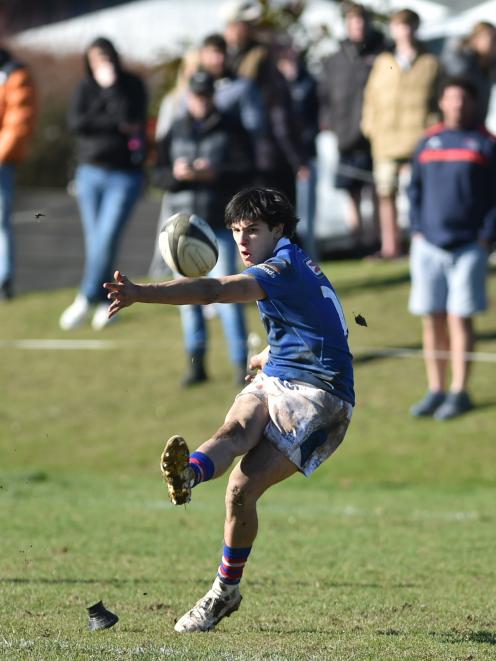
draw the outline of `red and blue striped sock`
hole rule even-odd
[[[221,581],[229,585],[236,585],[240,582],[246,562],[251,551],[252,547],[241,548],[224,545],[222,559],[218,571],[218,576]]]
[[[195,486],[201,482],[210,480],[214,476],[215,468],[213,462],[206,454],[196,451],[189,456],[189,464],[193,470],[195,475],[193,486]]]

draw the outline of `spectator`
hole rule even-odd
[[[158,162],[154,174],[155,183],[168,191],[166,199],[169,215],[178,212],[195,213],[208,222],[215,232],[219,246],[219,259],[212,273],[215,278],[236,273],[236,247],[231,234],[223,225],[224,207],[238,188],[249,183],[253,174],[253,158],[249,137],[239,124],[227,115],[219,112],[214,103],[214,79],[206,72],[199,71],[191,77],[186,100],[188,113],[174,121],[169,132],[158,144]],[[198,305],[180,306],[189,369],[181,385],[187,387],[207,380],[205,357],[207,346],[207,330],[202,307]],[[244,383],[247,356],[246,333],[243,308],[240,304],[219,305],[219,313],[229,346],[230,356],[235,368],[236,383]]]
[[[379,256],[385,258],[395,258],[401,255],[401,247],[396,200],[400,170],[408,165],[423,130],[435,121],[436,91],[439,72],[439,64],[434,56],[426,52],[415,36],[421,20],[413,10],[405,9],[393,14],[390,20],[390,29],[394,44],[394,51],[381,53],[375,61],[365,89],[362,125],[362,130],[371,143],[375,181],[379,202],[379,215],[381,238],[381,248]]]
[[[316,81],[307,68],[302,56],[298,54],[294,48],[288,47],[281,50],[277,62],[278,69],[286,79],[290,93],[296,126],[302,147],[303,158],[307,166],[299,169],[296,185],[296,203],[297,214],[300,220],[296,231],[304,249],[313,259],[317,259],[314,232],[314,226],[316,203],[317,170],[316,163],[316,139],[319,129],[318,117],[319,113],[319,107]]]
[[[423,342],[429,391],[422,400],[411,408],[413,416],[432,416],[441,420],[458,416],[473,407],[467,391],[468,375],[468,354],[474,347],[473,315],[487,308],[485,285],[489,248],[496,239],[496,140],[477,124],[477,94],[475,85],[467,80],[452,78],[446,82],[440,100],[443,123],[431,129],[421,141],[415,155],[409,192],[411,212],[411,268],[412,286],[410,298],[410,312],[423,316]],[[447,352],[451,360],[451,386],[449,392],[445,392]]]
[[[258,87],[253,81],[235,75],[226,68],[226,42],[221,34],[211,34],[204,39],[198,53],[187,55],[183,70],[192,74],[198,70],[206,71],[213,77],[215,86],[214,101],[218,110],[229,115],[232,120],[241,124],[252,140],[255,162],[258,167],[263,170],[268,137],[268,125],[266,109]],[[187,85],[182,84],[183,76],[181,76],[181,82],[174,92],[166,95],[161,105],[157,129],[157,140],[164,136],[173,120],[186,114],[186,99]],[[167,268],[161,256],[157,240],[149,272],[152,277],[159,278],[165,277]],[[159,229],[161,229],[167,209],[167,203],[164,199],[159,220]]]
[[[233,0],[224,6],[224,16],[227,22],[224,34],[227,45],[227,67],[236,74],[253,81],[258,85],[267,110],[269,121],[269,139],[263,167],[259,177],[260,183],[283,191],[294,204],[296,193],[296,179],[298,175],[306,176],[307,168],[294,117],[290,93],[285,78],[277,68],[274,56],[268,46],[259,42],[255,35],[255,25],[263,13],[260,4],[255,0]]]
[[[441,59],[445,72],[450,76],[463,76],[471,79],[476,86],[478,91],[477,122],[484,124],[489,106],[489,102],[493,85],[496,81],[496,27],[489,22],[478,22],[467,37],[458,43],[450,41]]]
[[[344,14],[346,31],[346,37],[341,43],[338,51],[324,61],[319,88],[319,93],[322,106],[320,122],[323,130],[332,130],[336,135],[338,144],[339,158],[336,187],[347,192],[349,199],[347,223],[358,243],[364,243],[364,230],[361,209],[362,194],[366,186],[372,184],[372,160],[369,140],[362,133],[361,124],[364,89],[374,62],[377,55],[384,50],[384,39],[383,34],[372,28],[370,14],[364,6],[357,4],[346,5]],[[374,222],[376,215],[376,199],[373,193],[374,210],[373,214]]]
[[[112,277],[119,241],[143,186],[144,134],[147,111],[147,94],[142,80],[137,76],[124,70],[113,44],[105,38],[97,38],[89,47],[84,56],[86,74],[75,90],[69,115],[69,125],[78,137],[78,166],[75,179],[85,242],[85,267],[80,290],[75,300],[63,313],[60,319],[61,328],[68,331],[82,324],[96,305],[91,326],[96,330],[102,329],[109,322],[107,314],[108,305],[102,283]]]
[[[35,90],[30,74],[26,66],[12,57],[8,51],[0,48],[0,300],[10,300],[14,294],[15,263],[14,254],[14,235],[11,220],[11,216],[15,186],[15,172],[17,164],[25,157],[26,149],[34,129],[36,110]]]

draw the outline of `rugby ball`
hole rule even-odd
[[[218,257],[218,246],[215,233],[206,221],[194,214],[176,213],[166,221],[159,235],[159,249],[164,260],[171,270],[187,277],[198,277],[206,275],[216,264]]]

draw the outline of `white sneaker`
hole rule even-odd
[[[218,316],[218,312],[217,307],[215,303],[210,303],[212,304],[207,304],[203,306],[203,314],[206,320],[211,320],[217,317]]]
[[[87,298],[80,294],[79,293],[73,303],[62,313],[59,322],[60,328],[64,330],[72,330],[82,325],[89,315],[91,311],[91,306]]]
[[[203,632],[208,631],[215,627],[224,617],[228,617],[239,608],[242,598],[240,594],[238,585],[232,586],[224,584],[217,576],[212,587],[203,598],[198,601],[195,606],[178,620],[174,628],[176,632]]]
[[[105,303],[99,303],[96,308],[91,323],[93,330],[101,330],[108,325],[112,323],[116,320],[116,316],[110,319],[109,320],[108,315],[109,304]]]

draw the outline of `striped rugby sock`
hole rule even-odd
[[[191,454],[189,458],[189,464],[193,470],[195,475],[193,487],[202,482],[210,480],[213,476],[215,469],[214,465],[210,458],[206,454],[197,451]]]
[[[222,558],[217,575],[222,582],[231,585],[236,585],[240,582],[246,562],[251,551],[252,547],[241,548],[224,545]]]

